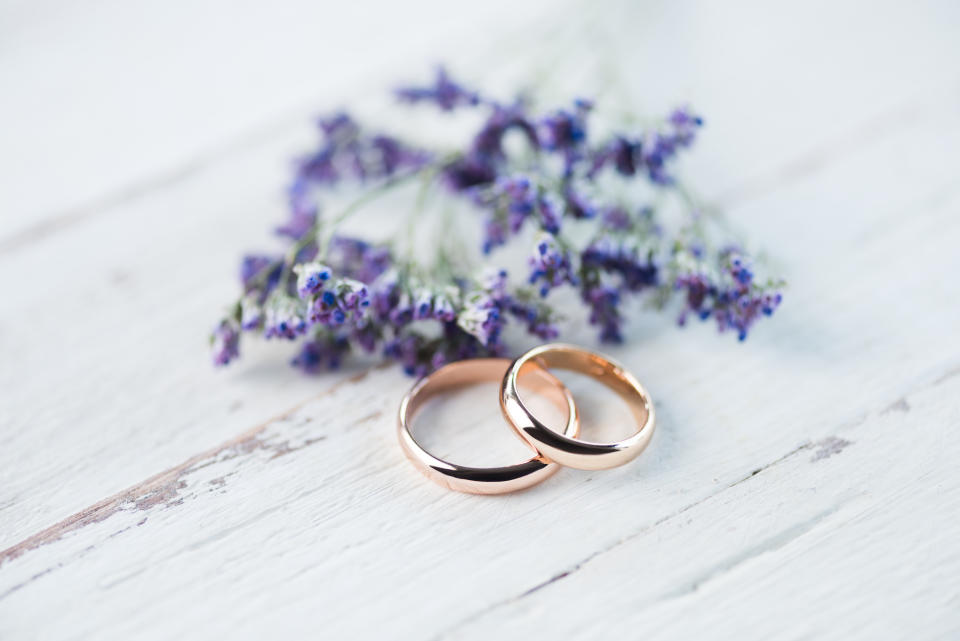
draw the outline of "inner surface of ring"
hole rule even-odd
[[[543,352],[524,362],[518,370],[518,378],[528,373],[550,369],[560,369],[570,371],[590,377],[611,389],[627,404],[637,423],[638,428],[646,423],[649,416],[648,399],[642,396],[630,381],[632,377],[616,365],[597,355],[584,351],[565,349],[557,349]]]
[[[404,421],[411,438],[422,448],[427,451],[413,433],[412,424],[430,400],[485,382],[500,382],[510,363],[505,359],[474,359],[460,363],[456,363],[439,370],[419,383],[410,397],[406,409]],[[556,431],[563,432],[570,420],[570,406],[572,402],[565,393],[565,389],[559,380],[544,370],[534,365],[523,373],[522,380],[525,391],[533,392],[557,408],[559,413],[550,412],[554,416],[558,414],[562,420]],[[491,392],[491,403],[495,408],[497,402],[495,392]],[[535,453],[527,444],[522,444],[532,457]],[[509,435],[511,430],[504,424],[504,434]],[[469,420],[476,417],[468,416],[464,420]]]

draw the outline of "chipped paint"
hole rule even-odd
[[[841,452],[847,447],[852,444],[852,442],[842,438],[834,436],[830,436],[814,444],[817,449],[811,458],[811,462],[816,462],[830,457]]]
[[[883,415],[896,412],[905,413],[910,411],[911,407],[905,398],[900,398],[882,411],[880,415]]]

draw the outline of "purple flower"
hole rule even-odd
[[[536,129],[525,113],[523,104],[518,102],[510,106],[496,105],[493,111],[473,140],[472,149],[473,153],[495,159],[502,159],[504,155],[502,144],[505,134],[512,129],[518,129],[524,133],[532,149],[539,149],[540,143]]]
[[[703,125],[703,120],[700,116],[695,114],[687,107],[682,107],[674,110],[670,115],[668,119],[674,130],[674,137],[676,144],[685,147],[691,145],[695,138],[697,130]]]
[[[497,341],[503,326],[503,321],[500,308],[486,292],[472,292],[466,297],[464,306],[457,318],[457,323],[463,330],[477,339],[482,345],[486,346]]]
[[[611,230],[623,231],[629,229],[632,225],[632,221],[629,213],[622,207],[617,206],[604,209],[601,218],[604,227]]]
[[[278,282],[282,268],[282,260],[274,257],[258,255],[248,255],[243,258],[240,271],[240,276],[244,292],[248,293],[254,289],[265,291],[271,289]]]
[[[371,307],[376,317],[382,321],[388,321],[393,310],[399,302],[401,291],[398,272],[393,268],[379,275],[371,285]]]
[[[295,239],[300,239],[312,229],[316,223],[318,212],[318,206],[312,199],[309,182],[298,176],[294,180],[288,190],[288,200],[290,215],[287,221],[276,229],[277,234]]]
[[[239,347],[240,329],[236,322],[232,319],[223,319],[214,329],[211,335],[210,339],[212,358],[215,365],[222,366],[227,364],[239,355]]]
[[[370,140],[367,161],[368,165],[364,171],[368,174],[380,177],[387,177],[392,176],[403,170],[415,170],[423,167],[431,160],[431,155],[427,152],[409,147],[392,137],[384,135],[376,135]]]
[[[679,275],[676,279],[674,285],[675,289],[685,291],[685,306],[677,321],[680,326],[686,325],[687,314],[692,313],[704,320],[710,317],[712,310],[705,306],[708,296],[713,296],[716,292],[716,288],[705,275],[696,273]]]
[[[745,340],[751,327],[761,315],[771,315],[782,301],[782,294],[771,286],[761,286],[754,283],[754,276],[745,259],[738,251],[734,250],[727,255],[725,269],[727,277],[722,280],[726,286],[717,292],[713,313],[717,321],[719,330],[733,329],[741,341]]]
[[[418,332],[404,332],[387,341],[384,346],[384,355],[398,361],[408,375],[420,377],[449,362],[499,353],[498,346],[485,347],[479,343],[477,339],[464,331],[455,323],[444,323],[440,337],[428,338]]]
[[[608,164],[612,164],[617,172],[623,176],[630,177],[636,174],[639,161],[640,143],[623,136],[617,136],[605,146],[593,153],[588,177],[592,179]]]
[[[397,327],[402,327],[414,320],[414,308],[410,293],[404,290],[399,290],[399,294],[396,301],[388,312],[389,321]]]
[[[448,163],[442,170],[442,176],[448,188],[455,192],[462,192],[474,187],[488,184],[494,181],[497,175],[497,171],[490,158],[477,154],[471,153],[460,157]]]
[[[432,292],[428,289],[424,287],[414,293],[413,299],[413,316],[415,320],[422,320],[430,318],[432,310]]]
[[[370,305],[369,295],[366,285],[353,279],[343,278],[337,284],[335,290],[343,309],[350,311],[359,311]]]
[[[347,114],[339,113],[332,116],[319,119],[318,123],[324,137],[318,149],[298,159],[296,176],[290,191],[292,218],[295,223],[289,223],[293,232],[299,231],[308,216],[316,214],[314,207],[307,199],[310,186],[328,186],[338,183],[345,177],[351,177],[362,182],[371,179],[383,179],[392,177],[401,171],[414,171],[422,168],[431,160],[431,153],[411,147],[394,137],[383,134],[366,132]]]
[[[369,293],[365,284],[348,278],[341,278],[310,301],[307,317],[311,324],[319,324],[329,327],[338,327],[350,321],[356,324],[365,320],[365,308],[371,304]]]
[[[433,85],[425,87],[402,87],[395,91],[396,96],[403,102],[407,102],[412,104],[422,102],[431,102],[444,111],[450,111],[459,106],[474,106],[480,103],[480,97],[476,92],[466,89],[461,85],[450,78],[447,72],[443,67],[438,67]]]
[[[350,115],[343,112],[336,112],[330,115],[318,117],[316,122],[318,127],[324,135],[327,140],[340,142],[354,138],[359,132],[360,128]]]
[[[291,340],[306,332],[307,324],[303,317],[302,306],[299,300],[283,294],[276,294],[267,303],[265,311],[265,338],[283,338]]]
[[[474,336],[484,347],[492,347],[497,344],[506,319],[503,313],[503,305],[507,303],[506,294],[507,274],[505,270],[487,270],[480,279],[480,288],[468,292],[464,297],[464,303],[457,317],[457,325],[469,335]]]
[[[564,175],[568,177],[573,174],[574,167],[584,155],[582,151],[587,137],[587,129],[586,118],[592,107],[592,103],[585,100],[576,100],[573,110],[558,110],[540,121],[540,140],[547,151],[562,152],[564,157]]]
[[[650,179],[654,184],[666,185],[672,183],[672,177],[666,173],[666,163],[676,153],[676,147],[672,138],[657,132],[650,132],[644,139],[640,151],[643,164],[647,171]]]
[[[419,287],[414,296],[413,309],[413,319],[418,320],[427,320],[434,319],[446,322],[453,321],[456,317],[455,301],[459,300],[459,291],[454,287],[446,287],[439,291],[426,287]]]
[[[435,293],[433,299],[433,318],[446,322],[453,322],[456,318],[456,306],[460,296],[459,291],[456,287],[449,286]]]
[[[622,236],[604,235],[591,242],[581,253],[581,263],[585,269],[594,269],[620,275],[624,288],[630,291],[637,291],[656,285],[658,281],[658,268],[654,262],[652,249],[640,247]]]
[[[533,213],[536,203],[536,190],[527,176],[521,175],[514,176],[498,179],[494,192],[499,198],[500,205],[505,208],[511,232],[516,233],[520,230],[524,222]]]
[[[258,296],[254,295],[248,295],[240,300],[240,310],[241,326],[243,330],[250,330],[259,329],[262,325],[264,317],[263,310],[259,304]]]
[[[565,209],[567,214],[576,219],[588,219],[593,218],[596,214],[596,207],[581,193],[568,185],[564,191]]]
[[[319,335],[315,338],[304,342],[299,353],[292,359],[292,364],[307,373],[315,373],[325,370],[331,370],[339,368],[343,357],[349,351],[350,347],[347,337],[343,336],[330,334],[331,335]]]
[[[483,271],[479,280],[483,289],[491,295],[491,297],[498,301],[502,299],[507,295],[508,277],[508,273],[505,269],[492,268],[487,268]]]
[[[453,192],[463,192],[472,188],[493,183],[500,173],[506,158],[502,146],[503,137],[510,129],[519,129],[525,134],[531,146],[536,149],[540,147],[535,127],[526,117],[522,104],[518,103],[508,107],[494,105],[493,111],[475,137],[469,150],[443,167],[442,173],[444,181]]]
[[[509,313],[526,325],[527,332],[544,340],[551,340],[559,336],[559,330],[556,324],[552,319],[552,315],[550,309],[544,305],[529,301],[523,302],[512,298],[508,305]]]
[[[680,148],[689,147],[694,141],[697,130],[702,124],[702,119],[685,108],[673,110],[668,120],[672,130],[664,132],[651,132],[644,141],[642,152],[643,161],[652,182],[659,184],[669,184],[673,183],[673,178],[666,173],[666,163],[674,157]]]
[[[372,353],[377,349],[377,345],[383,338],[382,326],[374,322],[364,322],[353,328],[351,335],[352,341],[368,353]]]
[[[387,271],[392,263],[392,257],[390,251],[387,247],[369,243],[360,239],[341,236],[335,236],[332,240],[326,258],[339,274],[367,283],[372,283],[382,274]]]
[[[589,320],[590,324],[600,326],[601,330],[600,338],[602,342],[619,343],[623,341],[621,330],[622,320],[619,310],[620,298],[620,291],[614,287],[596,282],[589,287],[584,287],[581,293],[582,300],[589,306],[590,311]]]
[[[738,250],[730,249],[720,253],[721,269],[713,273],[691,250],[681,254],[679,262],[683,267],[675,280],[674,288],[686,292],[685,306],[678,320],[678,324],[684,325],[688,314],[693,313],[703,320],[714,317],[720,331],[735,330],[740,341],[745,340],[752,325],[763,315],[771,316],[782,301],[782,295],[772,283],[758,286],[746,260]]]
[[[624,137],[618,137],[614,142],[611,150],[613,162],[617,172],[624,176],[633,176],[637,170],[638,159],[641,148],[641,143],[636,141],[630,140]]]
[[[543,195],[537,200],[542,228],[547,232],[551,234],[557,234],[560,230],[561,215],[559,206],[551,196],[547,195]]]
[[[341,174],[335,166],[335,155],[337,148],[330,146],[325,146],[309,154],[302,156],[295,161],[298,179],[317,184],[335,184],[340,180]]]
[[[529,260],[531,271],[529,278],[531,284],[541,281],[540,296],[545,297],[551,289],[566,283],[577,284],[578,280],[574,273],[571,263],[569,252],[561,247],[554,237],[545,233],[541,233],[536,244],[532,255]]]
[[[332,276],[332,270],[327,266],[318,262],[312,262],[295,266],[293,271],[298,275],[297,284],[297,290],[301,298],[306,298],[316,295],[322,291]]]
[[[426,346],[427,341],[423,336],[415,333],[411,333],[395,337],[384,344],[384,355],[399,362],[403,368],[405,373],[418,378],[426,375],[431,371],[429,350]]]
[[[508,239],[508,232],[516,234],[522,227],[524,223],[537,208],[537,200],[536,190],[527,177],[522,174],[508,177],[500,177],[490,189],[476,195],[476,202],[490,211],[485,222],[483,248],[484,253],[489,253],[492,248],[505,244]]]
[[[544,148],[552,151],[576,148],[585,142],[587,135],[586,118],[593,106],[592,102],[585,100],[576,100],[573,110],[558,110],[540,121],[541,139]]]
[[[506,225],[503,220],[492,212],[484,222],[483,229],[483,235],[482,250],[484,254],[489,254],[494,247],[504,245],[507,241],[507,230]]]
[[[673,110],[666,120],[667,126],[661,130],[650,130],[638,138],[622,135],[618,135],[591,155],[591,165],[587,175],[591,179],[606,166],[612,164],[620,175],[629,177],[645,170],[650,181],[659,185],[672,185],[673,179],[667,170],[667,165],[676,155],[680,148],[689,147],[695,139],[696,133],[703,121],[686,108]]]

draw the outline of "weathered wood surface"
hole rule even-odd
[[[960,302],[956,277],[960,264],[960,107],[958,10],[949,3],[902,6],[807,4],[788,11],[750,4],[573,5],[563,12],[493,5],[468,17],[485,26],[482,38],[439,4],[381,11],[368,34],[384,44],[344,56],[366,13],[341,18],[305,4],[241,9],[208,3],[79,6],[45,11],[27,4],[5,8],[0,68],[4,94],[0,236],[0,355],[0,638],[123,638],[317,636],[480,639],[503,633],[605,639],[618,632],[646,638],[904,638],[951,638],[960,633],[960,446],[952,435],[960,418]],[[605,56],[621,73],[611,92],[653,113],[680,96],[706,112],[709,126],[683,174],[777,257],[791,284],[783,311],[742,346],[703,327],[677,331],[663,318],[639,314],[626,347],[613,351],[647,385],[657,402],[660,427],[648,452],[630,466],[602,474],[566,470],[529,492],[494,498],[457,495],[425,482],[404,460],[392,434],[396,404],[410,382],[395,369],[359,363],[338,374],[303,379],[273,349],[251,344],[236,368],[214,373],[204,351],[204,333],[230,291],[237,252],[257,245],[280,214],[284,160],[308,143],[307,106],[332,104],[326,92],[360,101],[394,73],[419,74],[427,59],[448,58],[476,77],[501,82],[543,65],[548,53],[560,69],[546,85],[560,94],[592,79],[591,56]],[[497,426],[495,403],[477,403],[467,421],[445,427],[437,442],[467,453]],[[580,388],[586,419],[596,422],[607,409]],[[592,332],[577,318],[566,338],[593,345]],[[226,63],[222,53],[252,42],[253,52]],[[424,34],[416,43],[395,34],[404,26]],[[191,19],[197,22],[173,41],[169,34]],[[512,49],[488,54],[491,43],[507,41]],[[225,71],[211,89],[210,69]]]

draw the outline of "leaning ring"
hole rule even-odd
[[[452,490],[478,494],[499,494],[524,489],[543,481],[558,470],[559,466],[535,452],[529,460],[519,464],[501,467],[481,468],[458,465],[435,457],[418,444],[409,430],[409,424],[427,400],[445,391],[482,381],[500,381],[511,362],[507,358],[483,358],[450,363],[417,382],[401,402],[398,419],[398,436],[404,452],[414,465],[430,479]],[[533,384],[531,388],[547,397],[566,413],[566,423],[562,434],[574,438],[579,432],[579,417],[572,395],[560,380],[532,363],[522,374]],[[514,384],[519,375],[513,376]]]

